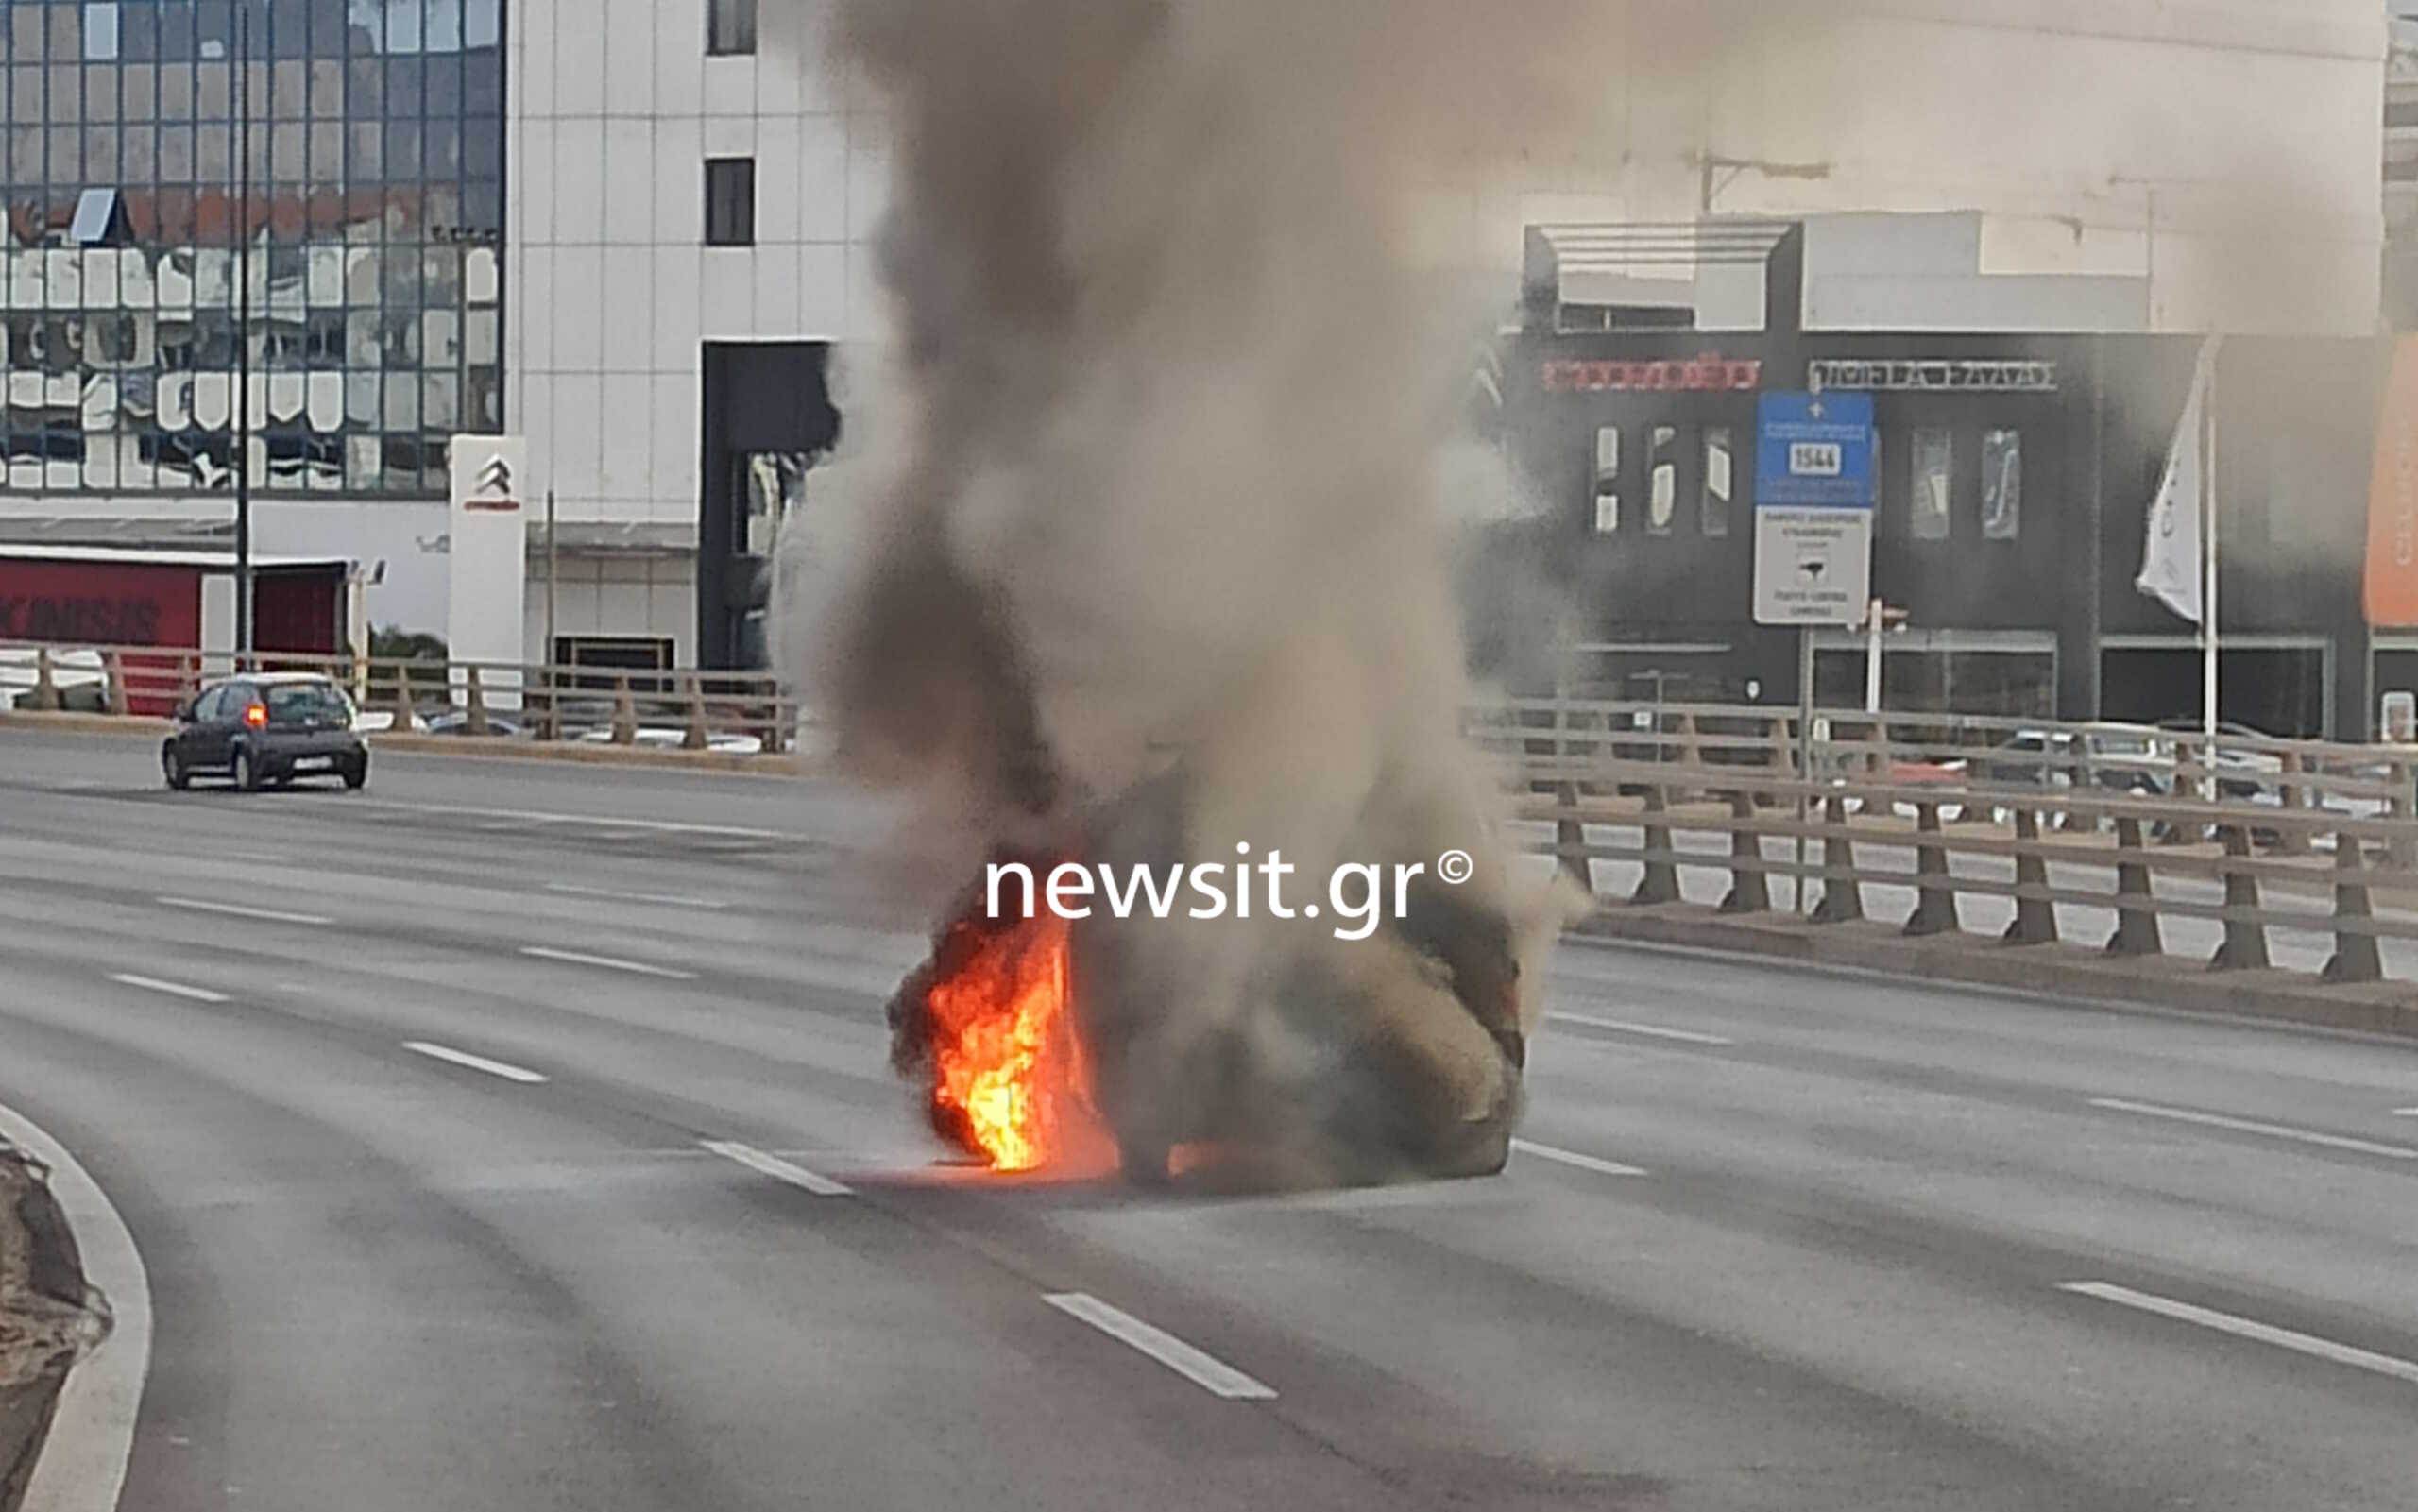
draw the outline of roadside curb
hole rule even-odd
[[[811,757],[624,746],[595,742],[543,742],[511,738],[425,735],[373,731],[365,734],[373,750],[457,758],[684,770],[789,777],[816,774],[826,769]],[[149,717],[0,710],[0,728],[128,739],[158,739],[174,730],[171,722]]]
[[[158,738],[174,728],[168,721],[144,716],[119,716],[69,712],[36,712],[10,709],[0,711],[0,729],[26,729],[56,734],[94,735],[126,738]]]
[[[37,1349],[29,1333],[39,1327],[53,1332],[62,1302],[82,1293],[84,1283],[74,1242],[50,1196],[40,1162],[0,1138],[0,1512],[17,1512],[46,1438],[73,1356],[50,1362],[32,1374],[32,1361],[48,1353],[51,1345]],[[52,1316],[38,1321],[33,1309]]]
[[[106,1196],[72,1154],[32,1122],[0,1105],[0,1145],[22,1156],[30,1170],[47,1175],[45,1200],[30,1227],[38,1259],[50,1268],[33,1277],[42,1291],[57,1300],[74,1291],[94,1331],[71,1356],[72,1364],[52,1382],[29,1437],[20,1444],[0,1444],[0,1473],[11,1481],[0,1487],[0,1506],[14,1512],[111,1512],[117,1505],[128,1464],[136,1418],[150,1365],[152,1330],[148,1277],[127,1227]],[[11,1457],[21,1449],[29,1453],[24,1461]]]
[[[2408,982],[2326,987],[2302,973],[2270,970],[2216,973],[2192,958],[2114,959],[2084,946],[2065,944],[2013,946],[1976,936],[1909,938],[1889,925],[1869,922],[1816,925],[1780,916],[1728,917],[1696,904],[1603,909],[1567,932],[1579,939],[1673,945],[1930,980],[2086,1000],[2106,1005],[2220,1015],[2418,1039],[2418,988]]]
[[[740,753],[619,746],[598,742],[545,742],[511,738],[425,735],[370,731],[366,737],[374,750],[461,758],[567,764],[671,768],[769,776],[801,776],[819,771],[817,764],[802,756],[749,755]]]

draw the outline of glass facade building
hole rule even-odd
[[[232,491],[236,455],[239,340],[248,348],[249,481],[256,495],[361,499],[444,497],[448,435],[502,430],[503,0],[0,0],[0,496],[184,497]],[[248,260],[249,300],[239,299],[239,269]]]

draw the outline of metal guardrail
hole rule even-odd
[[[366,729],[427,730],[431,710],[445,716],[444,728],[468,736],[733,750],[775,755],[793,749],[809,718],[792,688],[773,674],[689,669],[628,670],[574,665],[368,657],[263,651],[241,660],[230,654],[155,646],[59,646],[0,640],[0,688],[14,682],[10,701],[43,712],[77,707],[109,715],[169,715],[211,681],[241,671],[319,671],[350,689]]]
[[[1581,779],[1590,765],[1617,761],[1752,769],[1800,778],[1847,779],[1933,788],[1960,785],[1976,790],[1974,804],[1951,807],[1958,818],[1984,816],[2039,790],[2098,791],[2250,803],[2260,807],[2418,819],[2418,748],[2220,736],[2212,747],[2201,734],[2125,725],[1817,709],[1810,739],[1801,739],[1797,712],[1753,705],[1664,705],[1606,701],[1524,700],[1472,710],[1465,728],[1480,748],[1528,762],[1549,757],[1571,765]]]
[[[1628,903],[1679,902],[1682,869],[1711,869],[1728,879],[1720,909],[1735,916],[1773,913],[1772,877],[1794,877],[1814,924],[1866,920],[1868,892],[1884,887],[1914,894],[1901,930],[1912,936],[1966,934],[1963,902],[1978,896],[2011,901],[2013,917],[2001,937],[2009,945],[2054,943],[2064,937],[2058,908],[2078,906],[2114,915],[2104,946],[2109,955],[2149,958],[2171,953],[2169,925],[2185,919],[2215,923],[2221,941],[2206,964],[2219,971],[2272,967],[2271,931],[2330,935],[2333,948],[2319,976],[2328,983],[2377,983],[2388,979],[2383,941],[2418,941],[2418,909],[2396,906],[2393,893],[2418,905],[2418,826],[2404,807],[2370,814],[2196,796],[1877,780],[1861,774],[1802,779],[1785,766],[1628,759],[1594,755],[1522,756],[1503,773],[1520,790],[1515,817],[1553,824],[1554,841],[1537,847],[1596,894],[1592,862],[1628,862],[1640,869]],[[2302,894],[2302,907],[2274,906],[2287,890]],[[1985,816],[1985,822],[1952,823],[1951,809]],[[1637,835],[1637,841],[1602,838],[1606,829]],[[1679,844],[1681,835],[1711,841],[1706,848]],[[1765,841],[1793,841],[1775,856]]]

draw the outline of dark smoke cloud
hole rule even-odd
[[[1457,736],[1468,688],[1434,456],[1462,414],[1471,332],[1492,312],[1443,302],[1405,254],[1422,180],[1470,146],[1469,121],[1545,110],[1577,78],[1592,6],[1574,0],[1503,6],[1438,0],[859,0],[839,9],[837,58],[879,92],[894,141],[893,199],[879,251],[900,338],[871,401],[891,411],[859,466],[877,470],[860,578],[812,641],[842,753],[867,772],[924,785],[969,872],[981,847],[1039,833],[1132,791],[1177,748],[1183,752],[1183,824],[1151,848],[1217,859],[1280,847],[1313,879],[1337,862],[1428,858],[1456,846],[1481,859],[1466,895],[1533,957],[1552,932],[1545,904],[1517,901],[1487,824],[1494,795]],[[1173,1056],[1192,1027],[1258,1035],[1269,1062],[1313,1064],[1317,1055],[1253,1017],[1274,980],[1323,982],[1481,1096],[1500,1060],[1470,1015],[1401,941],[1341,944],[1319,929],[1226,922],[1133,925],[1120,955],[1167,1007]]]

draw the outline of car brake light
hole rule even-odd
[[[268,712],[263,704],[251,704],[245,709],[244,722],[248,728],[256,729],[264,728],[268,722]]]

